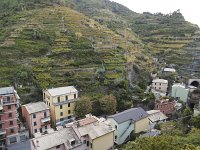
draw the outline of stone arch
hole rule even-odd
[[[200,83],[197,81],[193,81],[193,83],[192,81],[190,85],[195,87],[199,87]]]

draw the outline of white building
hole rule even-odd
[[[160,91],[166,93],[168,88],[168,81],[163,79],[156,79],[152,81],[152,88],[157,91]]]

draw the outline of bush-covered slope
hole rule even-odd
[[[129,67],[133,62],[137,62],[137,66],[145,66],[144,69],[151,65],[151,60],[143,52],[142,45],[137,43],[137,39],[131,34],[127,34],[128,40],[119,34],[80,13],[66,7],[58,6],[50,6],[43,8],[32,9],[25,11],[20,11],[14,14],[9,14],[7,18],[3,18],[2,21],[7,22],[6,26],[1,27],[0,42],[0,68],[1,86],[7,86],[12,84],[19,85],[23,85],[24,88],[19,89],[31,102],[31,98],[35,95],[27,95],[27,93],[34,94],[35,90],[47,88],[59,86],[74,85],[81,91],[87,94],[91,95],[107,93],[116,89],[127,90],[127,65],[129,62]],[[138,60],[140,59],[145,59],[145,62]]]

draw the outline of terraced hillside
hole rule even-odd
[[[56,6],[49,6],[49,7],[20,12],[9,17],[9,20],[14,22],[10,25],[3,29],[8,35],[2,34],[0,46],[0,71],[1,69],[0,75],[1,79],[0,86],[7,86],[12,84],[19,85],[23,85],[21,93],[34,93],[34,90],[67,85],[74,85],[81,91],[90,95],[94,94],[106,93],[115,87],[127,81],[128,74],[127,69],[135,62],[138,67],[146,66],[143,69],[151,66],[152,61],[143,53],[142,45],[133,43],[137,42],[133,34],[127,35],[128,40],[121,35],[116,33],[95,21],[73,10],[66,7]],[[25,95],[30,99],[34,95]],[[140,59],[145,59],[145,62],[138,60]]]

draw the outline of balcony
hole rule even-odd
[[[50,117],[45,117],[47,118],[43,118],[41,119],[42,125],[46,125],[50,123]]]
[[[7,134],[6,133],[6,130],[4,129],[0,129],[0,136],[3,135]]]
[[[3,101],[3,104],[6,105],[14,104],[18,104],[20,102],[17,100],[12,100],[8,101]]]
[[[52,104],[56,106],[57,106],[70,103],[75,102],[79,100],[78,98],[74,99],[58,102]]]

